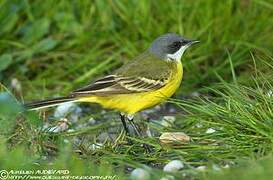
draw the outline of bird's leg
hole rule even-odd
[[[138,126],[134,123],[133,118],[134,120],[134,116],[130,115],[127,115],[127,118],[130,123],[134,129],[134,130],[136,133],[138,137],[142,137],[141,132]],[[147,144],[143,144],[143,146],[147,153],[148,151],[148,153],[152,152],[152,151],[151,147]]]
[[[127,135],[129,135],[129,131],[127,126],[126,123],[126,116],[122,113],[120,113],[120,118],[123,125],[125,131]]]
[[[133,128],[134,130],[137,135],[137,136],[141,137],[141,133],[139,128],[138,127],[134,122],[134,120],[133,122],[134,116],[132,115],[127,115],[127,118],[129,122]]]

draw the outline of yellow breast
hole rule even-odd
[[[115,95],[104,97],[96,97],[84,98],[83,102],[84,101],[87,102],[93,102],[101,104],[104,108],[114,109],[128,114],[134,114],[139,111],[152,107],[164,101],[168,98],[172,96],[180,85],[182,78],[183,74],[183,70],[182,63],[179,61],[180,62],[176,63],[176,67],[171,75],[170,82],[162,88],[158,90],[149,92],[137,93],[127,94]]]

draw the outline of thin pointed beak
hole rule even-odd
[[[189,46],[197,43],[200,43],[200,41],[196,40],[190,40],[188,44]]]

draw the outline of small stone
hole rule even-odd
[[[158,105],[153,108],[154,109],[158,111],[162,110],[161,109],[161,105]]]
[[[194,97],[199,97],[200,95],[200,93],[198,92],[195,92],[191,93],[191,96]]]
[[[80,107],[76,106],[73,112],[72,111],[69,117],[68,117],[71,123],[72,122],[74,123],[77,122],[82,111]]]
[[[65,142],[63,143],[69,143],[69,140],[67,139],[62,140]]]
[[[170,108],[169,111],[169,113],[177,113],[177,110],[174,108]]]
[[[68,103],[65,103],[58,105],[54,113],[54,117],[57,118],[67,117],[66,116],[66,115],[74,110],[75,106],[76,106],[75,103],[71,102],[66,102]]]
[[[184,165],[182,161],[178,160],[174,160],[168,163],[168,164],[164,166],[163,171],[168,172],[176,172],[182,169],[183,167],[184,169]]]
[[[164,115],[163,120],[160,121],[160,124],[164,127],[171,127],[173,123],[174,123],[176,119],[175,116],[165,116]]]
[[[69,133],[75,132],[75,129],[68,129],[67,132],[71,132]]]
[[[103,146],[103,144],[101,143],[95,143],[97,144],[92,144],[90,147],[91,150],[101,149]]]
[[[207,134],[211,134],[215,132],[216,132],[216,130],[212,128],[208,128],[206,131]]]
[[[49,128],[48,129],[47,131],[49,132],[56,133],[62,132],[66,131],[69,127],[69,124],[67,119],[66,118],[62,118],[58,121],[57,125]]]
[[[204,171],[208,168],[205,166],[199,166],[195,168],[197,169],[195,170]]]
[[[104,142],[108,140],[109,138],[109,134],[105,132],[102,133],[98,135],[100,136],[97,137],[99,142]]]
[[[202,128],[204,126],[200,123],[197,123],[195,126],[198,128]]]
[[[212,168],[213,170],[217,171],[221,171],[221,169],[218,165],[214,164],[213,163]]]
[[[21,92],[22,88],[21,84],[17,78],[13,78],[11,81],[11,87],[17,91],[17,92]]]
[[[80,107],[78,107],[75,103],[71,102],[67,102],[67,103],[60,104],[56,109],[54,113],[54,117],[57,118],[63,118],[65,117],[69,119],[71,123],[72,122],[76,122],[77,121],[79,116],[82,111]]]
[[[135,169],[131,172],[130,179],[135,180],[148,180],[150,179],[150,175],[149,172],[148,172],[145,170],[141,168],[137,168]]]
[[[92,117],[88,120],[88,124],[91,125],[95,125],[96,124],[96,120]]]
[[[166,132],[162,134],[159,138],[160,142],[166,144],[184,142],[182,143],[187,142],[191,141],[190,140],[190,137],[184,133],[182,132]]]

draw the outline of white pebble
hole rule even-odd
[[[101,143],[95,143],[97,144],[92,144],[90,147],[91,150],[94,150],[99,149],[103,147],[103,144]]]
[[[104,142],[108,140],[109,138],[109,134],[105,132],[101,132],[103,133],[99,134],[97,138],[98,138],[99,142]]]
[[[62,140],[65,142],[63,143],[69,143],[69,140],[67,139]]]
[[[96,124],[96,120],[92,117],[88,120],[88,124],[91,125],[95,125]]]
[[[199,166],[195,168],[200,171],[204,171],[208,168],[205,166]]]
[[[70,133],[75,132],[75,129],[69,129],[66,131]]]
[[[164,116],[163,119],[171,123],[174,123],[176,119],[176,117],[174,116]]]
[[[162,125],[164,127],[171,127],[173,123],[174,123],[176,119],[175,116],[164,116],[162,120],[160,121],[160,125]]]
[[[199,97],[200,95],[200,93],[198,92],[194,92],[190,95],[193,97]]]
[[[133,180],[148,180],[150,179],[150,175],[149,172],[148,172],[145,170],[141,168],[138,168],[134,169],[131,173],[130,178]]]
[[[164,166],[163,171],[168,172],[176,172],[183,168],[184,166],[183,162],[179,160],[174,160],[168,163],[168,164]]]
[[[156,106],[152,109],[156,109],[154,110],[160,111],[161,110],[161,106],[159,105]]]
[[[65,103],[58,105],[54,113],[54,117],[56,118],[60,118],[64,117],[73,110],[74,110],[74,109],[76,105],[72,102],[68,102],[66,103]]]
[[[208,128],[206,131],[207,134],[211,134],[215,132],[216,132],[216,130],[212,128]]]
[[[267,93],[267,96],[272,97],[273,97],[273,93],[270,89]]]
[[[200,123],[197,123],[195,126],[198,128],[202,128],[204,126]]]
[[[71,102],[67,102],[67,103],[60,104],[56,109],[54,113],[54,117],[56,118],[60,118],[67,117],[70,121],[71,122],[75,122],[77,121],[79,116],[82,111],[80,107],[78,107],[75,103]]]
[[[66,118],[62,118],[58,121],[57,125],[49,128],[48,129],[47,131],[53,133],[57,133],[65,131],[69,128],[69,124],[67,119]]]
[[[217,171],[221,171],[221,169],[218,165],[214,164],[213,163],[212,168],[213,170]]]
[[[13,88],[18,92],[19,92],[23,89],[22,88],[21,84],[17,78],[13,78],[11,81],[11,87]]]

